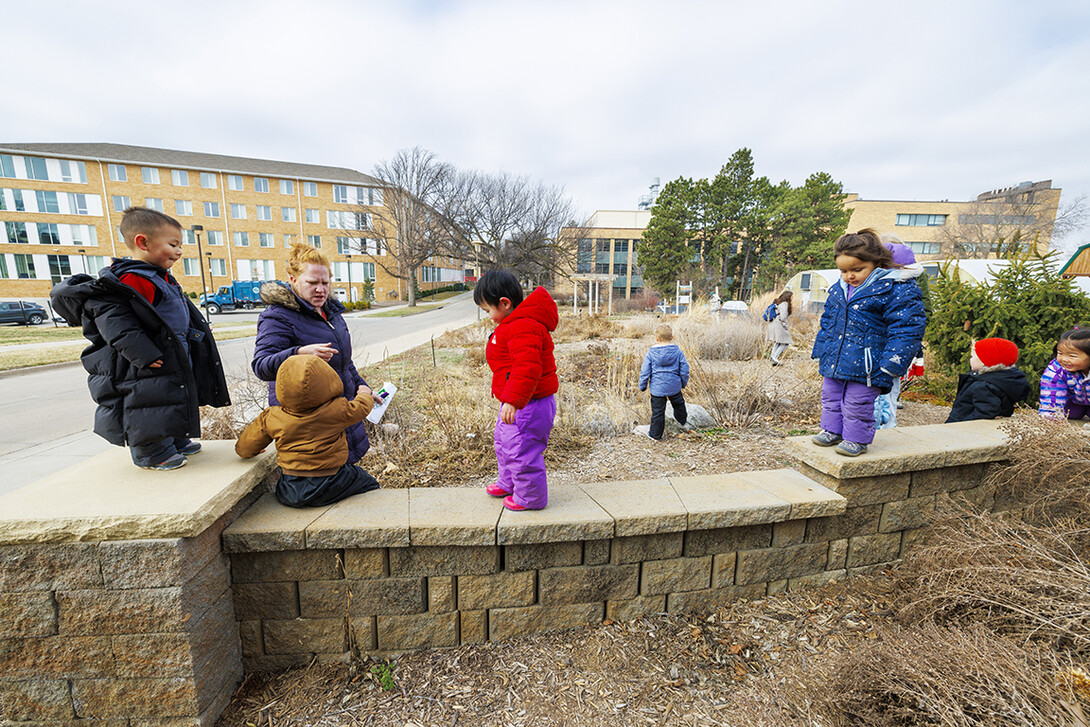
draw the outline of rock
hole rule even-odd
[[[666,410],[666,419],[667,429],[673,431],[716,427],[718,425],[705,408],[697,404],[686,402],[687,420],[687,426],[681,427],[675,419],[672,405],[668,400]]]
[[[391,438],[396,437],[399,433],[399,425],[392,423],[385,423],[380,425],[380,430],[384,436],[391,437]]]

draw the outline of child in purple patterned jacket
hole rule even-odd
[[[1040,415],[1057,418],[1081,419],[1090,414],[1090,328],[1076,328],[1062,334],[1055,348],[1055,357],[1042,374],[1039,404]]]

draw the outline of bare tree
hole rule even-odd
[[[957,214],[957,218],[943,226],[942,251],[948,256],[958,258],[974,258],[1003,257],[1016,252],[1043,253],[1065,235],[1082,226],[1086,218],[1086,200],[1083,196],[1060,208],[1059,203],[1061,190],[1051,188],[1051,179],[984,193]]]
[[[456,189],[454,166],[439,160],[433,152],[416,147],[400,150],[391,160],[379,162],[372,174],[383,183],[381,200],[359,200],[359,211],[343,215],[341,227],[352,254],[360,254],[372,261],[390,275],[406,283],[409,307],[416,306],[416,283],[419,271],[426,261],[437,256],[454,254],[452,241],[457,235],[450,214]]]

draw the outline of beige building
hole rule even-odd
[[[651,212],[647,210],[598,210],[579,228],[564,228],[561,233],[561,239],[577,239],[577,251],[574,275],[611,275],[612,292],[614,297],[630,298],[633,292],[640,292],[644,286],[635,248],[650,220]],[[576,284],[572,283],[568,291],[573,291]]]
[[[5,234],[0,237],[0,298],[45,298],[54,284],[77,272],[95,273],[115,258],[130,255],[118,232],[123,210],[133,205],[154,208],[180,221],[185,232],[186,253],[172,271],[186,291],[201,292],[203,283],[211,291],[232,280],[284,280],[290,245],[300,242],[322,249],[332,262],[333,290],[340,299],[362,300],[364,280],[373,280],[376,300],[403,299],[405,282],[384,273],[378,259],[390,260],[389,245],[396,245],[396,233],[378,229],[384,190],[381,181],[352,169],[115,144],[42,143],[38,144],[0,144],[0,220]],[[464,280],[462,261],[434,258],[419,271],[420,291]]]
[[[854,194],[848,194],[845,204],[852,214],[847,230],[854,231],[869,227],[879,232],[896,234],[910,246],[920,260],[946,258],[995,257],[994,244],[997,239],[1012,240],[1016,231],[1020,232],[1020,249],[1027,250],[1033,243],[1040,254],[1048,251],[1062,189],[1052,188],[1050,179],[1040,182],[1024,182],[1016,186],[982,193],[975,200],[962,202],[940,201],[866,200]]]

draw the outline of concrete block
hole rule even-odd
[[[849,540],[845,538],[829,541],[829,550],[826,570],[841,570],[846,568],[847,564],[847,557]]]
[[[392,651],[455,646],[459,645],[460,639],[458,611],[445,613],[425,613],[417,615],[378,615],[377,620],[377,637],[378,649],[382,651]]]
[[[263,629],[265,653],[269,655],[280,655],[318,653],[339,653],[346,650],[346,618],[274,620],[263,621]]]
[[[418,577],[370,579],[356,581],[343,580],[299,582],[299,599],[301,616],[305,619],[338,618],[348,615],[403,614],[420,613],[427,610],[425,584],[425,579]],[[333,653],[323,650],[314,649],[326,653]]]
[[[117,676],[136,678],[190,677],[209,668],[222,672],[228,671],[240,658],[240,642],[237,625],[233,621],[208,626],[199,633],[167,633],[111,636]],[[196,643],[191,636],[200,636]]]
[[[901,549],[899,557],[903,558],[912,551],[928,543],[931,535],[931,529],[925,526],[924,528],[910,529],[903,531]]]
[[[612,540],[601,539],[603,540],[587,540],[582,543],[582,565],[603,565],[609,563],[611,556]]]
[[[901,546],[901,532],[857,536],[849,539],[849,545],[847,563],[849,569],[894,561],[899,557]]]
[[[983,483],[987,464],[978,463],[963,465],[953,466],[936,469],[919,471],[911,473],[911,483],[910,496],[914,498],[976,487]],[[906,499],[904,498],[890,498],[894,499]]]
[[[683,555],[687,557],[699,557],[711,554],[729,553],[741,550],[770,547],[772,535],[772,524],[768,524],[706,530],[688,531],[685,535]]]
[[[75,637],[50,636],[41,638],[4,639],[0,644],[0,674],[6,679],[24,680],[39,679],[58,679],[112,677],[116,675],[112,646],[109,636]]]
[[[885,576],[893,569],[900,565],[901,560],[897,559],[889,562],[880,563],[848,569],[848,578],[871,576],[880,574]]]
[[[536,599],[536,573],[532,571],[521,571],[517,572],[504,572],[488,575],[467,575],[459,577],[457,585],[458,592],[457,602],[459,610],[481,610],[493,608],[506,608],[533,605]]]
[[[500,548],[496,546],[411,546],[407,548],[389,548],[389,575],[396,577],[460,575],[477,575],[499,572]]]
[[[344,551],[344,566],[345,578],[355,580],[387,577],[389,573],[388,552],[383,548],[364,548],[360,549],[348,549]]]
[[[953,514],[967,508],[973,511],[990,510],[994,509],[996,486],[992,484],[984,484],[974,488],[955,491],[936,495],[936,515],[940,517],[949,514]]]
[[[792,593],[802,590],[820,587],[829,583],[847,578],[847,569],[839,569],[837,570],[829,570],[804,576],[788,579],[787,584],[787,592]]]
[[[811,543],[823,542],[853,536],[877,533],[882,511],[882,505],[868,505],[870,506],[851,507],[842,515],[825,518],[817,518],[807,521],[806,542]]]
[[[630,599],[606,601],[605,619],[617,622],[625,622],[653,614],[666,613],[666,596],[661,594],[656,596],[640,596]]]
[[[655,560],[643,562],[641,567],[640,584],[640,595],[645,596],[665,595],[672,592],[701,590],[711,588],[713,556],[705,556],[698,558],[675,558],[667,560]]]
[[[886,503],[883,508],[879,524],[879,532],[884,533],[919,528],[932,524],[935,519],[935,496],[932,495],[894,502]]]
[[[663,560],[682,556],[685,533],[681,532],[669,532],[659,534],[622,537],[615,538],[611,543],[610,562],[615,565],[620,565],[630,563],[637,563],[649,560]]]
[[[766,595],[772,596],[773,595],[780,595],[787,592],[788,579],[784,579],[782,580],[772,581],[767,584],[766,591]]]
[[[409,506],[409,489],[379,489],[348,498],[330,507],[306,527],[306,544],[308,549],[316,549],[404,547],[410,545]]]
[[[0,679],[0,716],[7,720],[12,720],[8,724],[14,725],[22,722],[68,720],[75,718],[69,682],[65,680],[47,680],[38,678],[33,680],[21,681],[10,679]]]
[[[239,623],[239,630],[243,657],[250,657],[264,655],[264,650],[263,639],[261,625],[261,621],[243,621]]]
[[[968,427],[958,426],[969,422],[948,425],[943,424],[909,427],[909,434],[923,445],[937,449],[944,454],[941,466],[947,467],[996,461],[1007,458],[1008,448],[1008,436],[1000,429],[1004,422],[984,420],[990,424],[972,424]]]
[[[12,638],[49,636],[57,633],[56,608],[52,592],[24,592],[18,594],[0,593],[0,639]]]
[[[786,500],[761,489],[743,476],[736,474],[729,474],[671,477],[670,481],[689,515],[688,530],[700,530],[770,523],[789,519],[792,505]]]
[[[544,510],[516,512],[504,510],[500,517],[497,529],[498,543],[505,544],[549,543],[607,539],[614,536],[614,519],[580,487],[573,485],[550,487],[548,505]]]
[[[232,583],[244,583],[286,581],[327,580],[344,577],[338,551],[318,551],[295,550],[278,552],[234,553],[230,556]]]
[[[564,604],[581,604],[599,601],[628,599],[637,596],[639,583],[639,564],[618,566],[609,565],[601,566],[586,566],[567,568],[546,569],[539,572],[539,597],[541,605],[550,606]]]
[[[841,479],[827,474],[803,462],[800,466],[801,472],[809,478],[845,497],[849,507],[878,504],[890,501],[906,499],[909,495],[910,483],[914,473],[907,472]]]
[[[766,583],[759,583],[743,586],[733,586],[702,591],[680,592],[667,595],[667,612],[672,613],[684,613],[691,612],[710,613],[728,604],[742,599],[751,600],[762,598],[766,595]]]
[[[548,606],[542,605],[516,608],[494,609],[490,611],[488,620],[490,641],[502,641],[547,632],[584,627],[588,625],[600,623],[603,619],[605,606],[603,602],[575,603]]]
[[[363,653],[374,652],[377,648],[377,616],[349,616],[348,622],[349,630],[350,646],[356,653]]]
[[[503,545],[504,571],[512,571],[537,570],[543,568],[558,567],[580,565],[583,561],[583,542],[574,542],[530,544],[522,545]],[[598,541],[605,542],[608,552],[608,541]]]
[[[786,547],[739,551],[736,573],[736,584],[741,586],[787,579],[825,570],[829,548],[826,543],[813,543]]]
[[[315,655],[311,653],[303,653],[299,654],[269,655],[250,657],[245,658],[243,663],[246,672],[281,672],[296,667],[305,666],[311,662]]]
[[[300,616],[297,606],[297,584],[293,582],[271,582],[267,583],[240,583],[232,586],[232,597],[236,619],[240,621],[271,619],[290,619]]]
[[[215,557],[220,553],[220,532],[213,526],[196,537],[150,540],[139,540],[104,542],[99,544],[99,554],[105,587],[112,589],[167,587],[181,585],[190,580]]]
[[[52,591],[57,590],[84,590],[104,587],[97,544],[73,543],[69,544],[25,544],[0,546],[0,592]]]
[[[488,610],[460,610],[459,622],[460,630],[460,641],[461,645],[485,643],[488,639]]]
[[[688,514],[668,480],[663,479],[595,483],[579,485],[615,522],[615,536],[622,537],[684,531],[687,527]]]
[[[409,488],[409,517],[410,543],[415,546],[488,546],[497,544],[497,523],[503,510],[500,498],[492,498],[481,487],[465,488],[436,487],[432,488]]]
[[[105,679],[77,680],[72,682],[72,696],[78,715],[82,718],[130,718],[151,717],[155,718],[197,716],[201,710],[196,682],[192,679],[178,678],[159,679]]]
[[[713,556],[712,573],[712,579],[711,588],[716,589],[734,585],[735,581],[735,577],[737,554],[733,552],[731,553],[722,553]]]
[[[801,544],[805,541],[806,520],[792,520],[773,524],[772,547],[784,547]]]
[[[245,512],[223,532],[223,549],[230,553],[246,553],[268,551],[303,551],[306,547],[306,528],[328,510],[330,506],[311,508],[294,508],[283,505],[277,500],[275,494],[270,492],[263,495]]]
[[[843,513],[847,505],[846,499],[835,491],[822,485],[792,469],[742,472],[736,474],[755,487],[786,501],[791,505],[789,519],[794,520],[835,515]]]
[[[435,612],[445,612],[457,610],[455,576],[435,576],[427,579],[428,605],[428,610]]]

